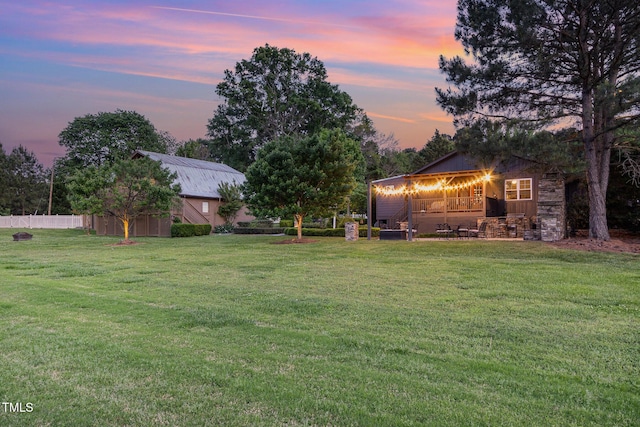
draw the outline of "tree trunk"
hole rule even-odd
[[[123,218],[122,220],[124,232],[124,241],[127,242],[129,241],[129,219],[127,218]]]
[[[606,212],[606,193],[608,184],[610,152],[611,148],[606,146],[604,135],[596,136],[596,131],[602,131],[602,124],[594,119],[593,93],[591,88],[584,86],[582,96],[582,116],[583,132],[582,136],[584,145],[587,170],[586,174],[589,198],[589,237],[606,241],[610,239],[608,228]],[[600,126],[594,126],[594,122],[600,124]]]
[[[587,178],[589,198],[589,237],[605,241],[610,239],[608,228],[606,210],[606,190],[602,191],[602,178],[597,170],[597,165],[593,165],[588,162]]]
[[[297,223],[297,238],[298,240],[302,240],[302,223],[304,216],[299,214],[295,214],[294,217]]]
[[[604,240],[606,241],[610,239],[608,228],[606,208],[606,195],[608,183],[609,172],[610,148],[604,147],[601,141],[593,137],[588,138],[585,131],[585,148],[587,167],[586,173],[589,198],[589,237],[599,240]]]

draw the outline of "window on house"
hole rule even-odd
[[[209,203],[208,201],[204,201],[203,203],[202,201],[202,212],[204,213],[208,213],[209,211]]]
[[[506,200],[532,200],[532,178],[526,178],[524,179],[511,179],[505,181],[505,196]]]

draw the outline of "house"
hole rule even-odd
[[[396,176],[371,182],[375,192],[376,222],[382,229],[403,229],[409,226],[418,233],[434,233],[446,223],[453,229],[462,228],[477,228],[485,221],[486,237],[512,237],[549,240],[558,240],[565,237],[565,211],[564,180],[557,174],[540,172],[532,162],[515,157],[506,162],[483,166],[470,156],[454,151],[410,174]]]
[[[224,164],[139,150],[134,153],[133,158],[147,157],[153,160],[160,162],[162,166],[177,175],[175,182],[181,185],[180,199],[182,203],[179,208],[173,210],[168,217],[157,217],[146,215],[138,217],[132,226],[131,236],[170,236],[170,229],[173,221],[197,224],[211,224],[213,228],[218,225],[224,224],[224,220],[217,214],[218,208],[223,202],[218,190],[220,183],[231,183],[242,184],[245,180],[244,174]],[[122,235],[122,225],[112,217],[106,221],[98,220],[93,222],[98,234]],[[254,218],[247,213],[245,209],[240,209],[236,221],[250,221]]]

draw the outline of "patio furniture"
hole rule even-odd
[[[450,235],[452,237],[455,232],[455,230],[451,229],[451,228],[448,223],[445,223],[441,224],[437,224],[436,230],[436,234],[440,236],[443,236],[448,239]]]
[[[459,239],[462,238],[468,238],[469,236],[469,227],[461,225],[458,225],[457,229],[455,231]]]
[[[468,232],[468,236],[471,237],[481,238],[485,238],[487,237],[486,233],[487,223],[486,221],[483,221],[477,229],[469,229]]]

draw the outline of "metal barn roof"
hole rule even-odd
[[[139,149],[136,153],[161,163],[163,167],[169,170],[177,175],[175,182],[180,184],[181,188],[180,196],[208,198],[220,198],[218,188],[221,183],[234,183],[239,185],[245,182],[245,178],[244,174],[224,164],[182,157],[175,156],[140,150]]]

